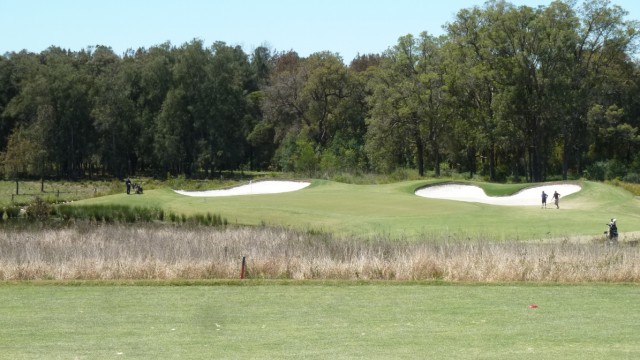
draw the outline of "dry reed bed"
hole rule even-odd
[[[439,280],[473,282],[508,282],[517,281],[573,283],[578,282],[640,282],[640,248],[623,245],[607,246],[601,243],[561,243],[553,244],[469,242],[444,243],[433,240],[418,242],[379,240],[337,239],[327,235],[307,234],[284,229],[262,228],[228,228],[224,229],[110,225],[86,226],[52,230],[6,230],[0,233],[0,280],[29,280],[204,279],[239,279],[242,257],[247,256],[247,278],[286,279],[334,279]]]

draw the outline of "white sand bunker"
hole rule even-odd
[[[267,194],[290,192],[302,189],[310,185],[310,182],[284,181],[259,181],[257,182],[251,182],[248,184],[228,189],[201,191],[195,191],[173,190],[177,193],[188,196],[199,197],[212,197],[233,196],[244,195]]]
[[[427,187],[417,190],[415,194],[422,197],[489,204],[494,205],[512,206],[541,205],[541,195],[543,191],[548,194],[547,203],[550,207],[554,206],[552,195],[557,191],[561,198],[577,192],[581,190],[580,186],[573,184],[553,184],[528,188],[510,196],[490,197],[480,187],[472,185],[458,184],[444,184]]]

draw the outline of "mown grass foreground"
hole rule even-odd
[[[640,290],[639,286],[605,285],[547,286],[543,285],[428,285],[407,283],[393,286],[382,283],[312,283],[290,286],[285,283],[258,283],[220,286],[61,286],[20,284],[0,286],[0,311],[3,315],[3,325],[0,329],[0,354],[7,359],[340,359],[629,359],[640,357],[640,344],[637,340],[640,324]]]
[[[640,201],[626,190],[605,184],[585,181],[579,183],[583,189],[579,192],[562,198],[560,208],[540,209],[537,202],[529,206],[501,206],[422,198],[414,194],[415,189],[432,184],[436,181],[412,181],[379,185],[353,185],[314,179],[311,186],[296,192],[277,194],[201,198],[180,195],[167,188],[147,191],[142,196],[113,195],[79,201],[77,205],[88,204],[146,206],[189,215],[212,213],[219,214],[232,224],[251,225],[263,224],[290,227],[301,230],[362,237],[377,237],[382,236],[399,239],[418,239],[438,237],[446,239],[503,241],[560,239],[578,236],[601,237],[610,218],[617,218],[622,241],[626,233],[640,231]],[[531,184],[512,185],[480,184],[492,195],[507,195]]]

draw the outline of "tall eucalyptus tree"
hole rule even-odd
[[[472,175],[477,171],[479,158],[482,166],[486,162],[490,179],[496,181],[496,172],[497,151],[500,147],[502,135],[498,130],[498,120],[494,109],[498,86],[496,57],[488,43],[486,20],[484,11],[478,7],[468,9],[462,9],[456,15],[454,21],[447,25],[448,41],[446,45],[446,51],[448,63],[447,85],[453,95],[453,100],[456,104],[457,114],[454,129],[455,138],[459,143],[460,150],[464,155],[462,160]]]
[[[217,42],[211,47],[212,57],[206,67],[206,75],[208,99],[204,99],[207,110],[207,116],[203,124],[198,124],[204,136],[202,140],[206,143],[206,147],[199,147],[199,166],[206,170],[231,170],[239,168],[244,162],[244,156],[249,151],[246,139],[251,129],[251,119],[248,113],[248,101],[247,94],[251,88],[255,88],[255,78],[252,73],[248,57],[239,46],[231,47],[222,42]]]
[[[36,141],[47,149],[47,160],[57,175],[72,178],[82,176],[85,169],[91,158],[95,134],[90,114],[91,104],[90,97],[91,79],[87,72],[86,64],[89,57],[86,50],[76,53],[52,47],[40,54],[35,63],[21,56],[21,64],[27,67],[16,69],[21,74],[20,89],[18,94],[12,98],[5,111],[5,115],[26,127],[37,126],[41,131],[28,132],[42,137]]]
[[[147,49],[141,48],[134,53],[125,55],[123,65],[126,76],[129,80],[132,100],[135,104],[136,116],[135,120],[136,124],[135,128],[140,130],[135,135],[135,141],[130,145],[135,148],[136,156],[132,160],[133,170],[140,170],[155,169],[156,175],[165,176],[167,170],[165,161],[158,157],[155,151],[156,135],[159,117],[168,92],[173,86],[172,70],[175,63],[175,52],[171,44],[167,42]]]
[[[175,50],[175,63],[172,68],[172,80],[173,86],[169,89],[163,102],[161,110],[156,120],[154,148],[155,155],[164,169],[177,174],[183,173],[191,176],[197,168],[198,149],[206,146],[203,142],[206,137],[204,125],[208,118],[207,101],[210,97],[207,73],[207,65],[211,60],[211,54],[203,46],[202,40],[194,40]]]
[[[637,50],[637,44],[640,28],[638,21],[628,21],[624,19],[628,13],[617,5],[613,5],[607,0],[593,0],[584,2],[578,12],[580,23],[577,31],[578,39],[572,53],[574,65],[570,74],[571,79],[569,107],[563,126],[565,137],[562,173],[565,177],[572,162],[580,173],[585,169],[585,162],[604,160],[616,154],[629,153],[623,149],[629,145],[638,150],[638,142],[632,134],[637,133],[638,119],[631,114],[625,114],[623,109],[631,110],[628,105],[633,102],[626,94],[631,94],[635,85],[633,79],[637,77],[637,65],[631,57]],[[597,148],[604,143],[602,135],[618,132],[624,136],[619,138],[626,141],[615,142],[608,145],[615,147],[617,143],[623,148],[619,151]],[[597,125],[602,113],[608,113],[609,124],[599,123],[609,130],[603,132],[603,128]],[[615,127],[620,127],[620,131],[614,131]]]
[[[87,64],[93,81],[92,96],[93,100],[91,114],[94,120],[94,125],[96,133],[96,155],[100,157],[100,162],[103,166],[103,170],[121,179],[132,174],[135,163],[135,142],[136,136],[139,131],[135,126],[135,105],[131,97],[130,82],[124,70],[122,61],[110,48],[102,47],[97,47],[91,55],[91,59]]]
[[[247,100],[247,126],[249,127],[246,137],[248,148],[246,163],[251,170],[264,170],[268,169],[275,151],[274,136],[273,128],[263,120],[264,117],[262,108],[265,96],[264,90],[268,86],[270,77],[274,67],[274,56],[269,48],[262,46],[255,49],[250,59],[250,65],[253,79],[248,89]]]
[[[555,154],[560,154],[559,167],[566,179],[572,155],[581,158],[587,141],[586,114],[602,86],[622,76],[610,76],[622,62],[637,31],[628,23],[622,22],[620,8],[608,6],[608,1],[597,1],[584,2],[581,18],[575,11],[573,2],[556,1],[545,7],[516,6],[504,1],[489,1],[482,8],[462,9],[448,28],[450,54],[455,58],[458,76],[453,77],[452,90],[457,91],[457,99],[467,111],[464,121],[457,123],[472,145],[488,155],[491,178],[496,180],[495,165],[498,159],[509,164],[510,174],[524,173],[530,181],[542,181],[549,171],[557,171],[553,167]]]
[[[373,162],[385,167],[378,170],[388,170],[396,164],[401,163],[403,158],[417,165],[420,176],[424,175],[425,157],[428,153],[433,163],[436,176],[440,175],[441,152],[446,140],[446,132],[450,124],[446,111],[448,94],[444,85],[444,76],[445,68],[441,50],[443,39],[436,38],[423,32],[418,38],[408,35],[401,37],[396,45],[386,53],[375,77],[371,81],[372,94],[369,99],[371,110],[368,126],[368,153]]]
[[[342,154],[345,146],[356,152],[360,151],[357,145],[350,144],[353,138],[361,137],[364,131],[364,118],[361,111],[362,99],[357,80],[351,74],[338,55],[326,52],[314,53],[306,59],[301,59],[294,53],[283,54],[277,57],[269,86],[265,90],[263,108],[265,120],[274,130],[275,142],[279,144],[279,149],[276,155],[276,161],[281,169],[292,170],[298,167],[304,167],[306,171],[317,169],[320,164],[320,158],[329,151],[335,155]],[[353,108],[360,110],[354,113]]]

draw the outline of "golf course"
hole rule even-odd
[[[640,330],[640,250],[636,245],[640,228],[640,201],[632,193],[613,185],[588,181],[536,184],[496,184],[463,182],[483,189],[485,196],[506,198],[540,186],[563,189],[565,185],[580,186],[578,191],[561,197],[558,208],[551,202],[543,209],[538,195],[520,205],[507,206],[420,196],[421,190],[453,183],[439,180],[411,181],[373,185],[357,185],[314,179],[296,180],[297,190],[267,193],[254,192],[225,196],[205,191],[187,192],[162,186],[137,195],[122,193],[91,197],[66,204],[73,207],[120,206],[157,209],[187,216],[212,213],[225,219],[227,225],[215,226],[140,224],[108,224],[94,220],[67,228],[6,229],[0,240],[0,309],[5,325],[0,332],[0,355],[13,359],[394,359],[548,359],[619,359],[640,357],[637,335]],[[617,218],[620,232],[619,243],[607,246],[603,232],[610,218]],[[241,280],[242,258],[247,260],[246,276]],[[256,182],[237,184],[251,189],[261,186]]]
[[[0,43],[0,326],[0,360],[192,359],[238,360],[465,359],[544,360],[640,359],[640,1],[579,0],[529,1],[488,0],[434,1],[155,1],[85,2],[0,0],[5,35]]]
[[[221,214],[230,224],[247,225],[269,225],[291,227],[301,230],[362,237],[374,237],[382,235],[397,239],[479,239],[493,241],[509,241],[587,238],[600,237],[606,228],[605,224],[612,218],[618,219],[622,240],[625,233],[640,231],[640,200],[624,189],[596,182],[580,181],[581,191],[562,198],[559,210],[550,203],[547,209],[541,209],[538,195],[526,206],[500,206],[471,202],[450,201],[445,199],[427,199],[414,194],[417,190],[443,181],[411,181],[377,185],[355,185],[314,179],[309,186],[300,190],[285,193],[211,197],[184,196],[168,188],[147,191],[143,196],[129,196],[124,193],[79,201],[78,205],[102,205],[125,204],[132,206],[153,207],[188,215],[211,212]],[[537,186],[530,184],[485,184],[480,184],[489,197],[503,197],[512,195],[523,189]]]

